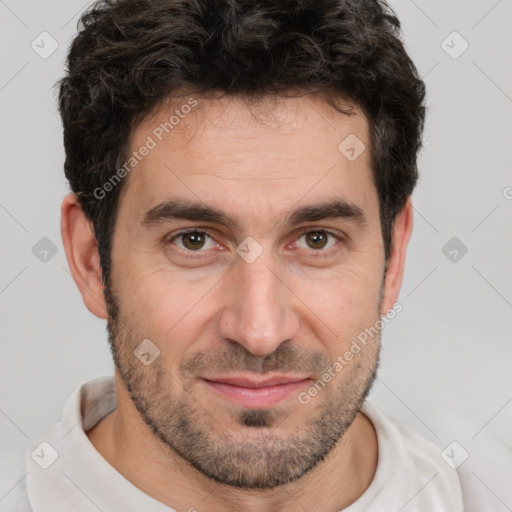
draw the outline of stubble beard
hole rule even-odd
[[[298,480],[324,460],[332,451],[354,420],[368,394],[377,375],[380,350],[380,336],[362,350],[369,351],[358,361],[353,361],[306,406],[297,402],[297,407],[310,407],[310,415],[297,427],[280,433],[279,426],[287,418],[279,408],[261,409],[240,408],[234,419],[240,428],[238,433],[229,432],[211,411],[207,411],[192,394],[189,384],[180,385],[180,376],[173,375],[164,367],[162,354],[149,366],[144,366],[134,355],[134,349],[142,340],[120,313],[117,301],[110,290],[106,290],[109,342],[116,368],[139,414],[172,457],[178,456],[204,475],[219,483],[238,488],[255,489],[270,489]],[[239,345],[236,354],[199,354],[196,360],[213,358],[218,364],[229,365],[230,357],[238,363],[230,369],[253,370],[257,365],[258,371],[288,369],[294,367],[293,352],[278,349],[264,358],[254,356]],[[298,366],[324,366],[326,362],[321,356],[315,360],[301,361]],[[250,368],[237,366],[241,360],[250,362]]]

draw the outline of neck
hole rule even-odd
[[[320,463],[297,481],[272,489],[260,490],[240,489],[217,483],[200,473],[160,441],[139,415],[120,379],[116,374],[117,409],[86,433],[94,447],[120,474],[145,493],[168,506],[177,510],[215,511],[244,510],[250,512],[268,511],[285,512],[298,509],[315,510],[320,502],[323,510],[341,510],[356,501],[372,482],[377,466],[377,437],[371,422],[362,413],[358,413],[354,421],[325,460]]]

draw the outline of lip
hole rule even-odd
[[[201,378],[202,382],[211,390],[225,399],[229,400],[245,407],[254,408],[270,407],[279,403],[294,394],[295,394],[310,381],[309,377],[277,375],[263,378],[246,375],[229,375],[231,376],[208,378]]]

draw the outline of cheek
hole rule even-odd
[[[208,279],[191,282],[183,281],[178,271],[171,271],[167,268],[154,268],[150,271],[143,265],[133,265],[130,271],[121,276],[121,286],[117,287],[119,305],[123,316],[130,324],[134,331],[154,341],[163,352],[172,347],[173,359],[186,349],[191,340],[197,339],[208,318],[209,305],[212,301],[214,282]]]
[[[342,353],[352,340],[368,327],[374,324],[379,317],[379,303],[381,284],[381,277],[376,268],[365,272],[360,269],[344,269],[332,274],[331,278],[317,285],[302,287],[301,296],[310,309],[309,313],[303,312],[307,315],[309,326],[319,326],[315,331],[317,336],[334,356]]]

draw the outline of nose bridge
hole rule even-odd
[[[236,263],[236,267],[230,275],[226,288],[227,297],[219,321],[219,333],[223,338],[232,340],[242,345],[249,351],[255,355],[266,355],[273,352],[282,342],[295,337],[298,324],[291,300],[292,295],[280,278],[279,268],[275,263],[270,249],[261,254],[253,261],[249,263],[241,257]]]

